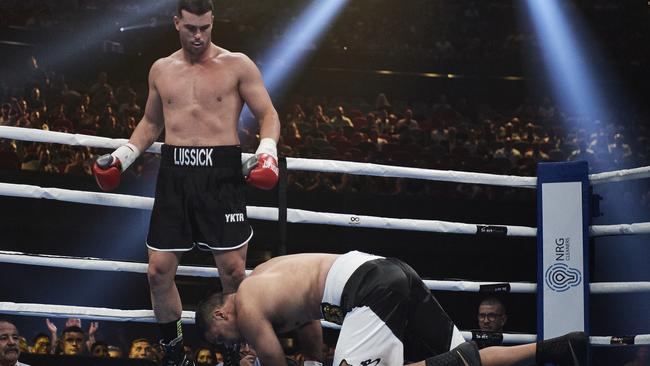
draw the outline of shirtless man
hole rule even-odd
[[[166,347],[165,365],[185,365],[180,317],[182,309],[181,300],[174,279],[182,253],[195,248],[212,252],[225,291],[234,291],[244,277],[247,246],[253,232],[247,220],[243,181],[264,189],[270,189],[276,184],[278,176],[276,144],[280,134],[280,123],[257,66],[245,55],[228,51],[212,43],[213,6],[211,0],[179,0],[178,13],[173,20],[180,37],[181,49],[153,63],[148,76],[149,92],[144,114],[126,145],[97,159],[93,172],[101,189],[110,191],[119,185],[120,174],[165,131],[165,144],[162,148],[160,169],[147,241],[149,259],[148,274],[153,309],[163,335],[162,342]],[[244,103],[248,105],[260,125],[260,145],[253,157],[242,165],[237,126]]]
[[[473,342],[465,342],[461,334],[413,269],[401,261],[358,252],[350,252],[344,255],[322,254],[298,254],[274,258],[258,266],[241,284],[236,293],[215,293],[199,304],[196,313],[196,322],[203,337],[209,342],[229,345],[244,341],[252,345],[264,366],[286,365],[283,352],[276,334],[289,331],[314,320],[322,319],[342,325],[332,365],[377,366],[403,365],[405,360],[420,361],[413,365],[422,366],[526,365],[538,362],[555,362],[561,365],[583,365],[587,347],[585,333],[571,333],[565,336],[530,344],[508,347],[489,347],[479,351]]]

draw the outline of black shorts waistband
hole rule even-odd
[[[221,146],[178,146],[163,144],[161,148],[161,166],[167,166],[182,167],[203,168],[226,167],[241,167],[241,146],[237,145]]]

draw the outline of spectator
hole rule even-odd
[[[589,147],[585,139],[579,139],[577,143],[578,144],[577,149],[573,150],[570,154],[567,160],[570,161],[578,161],[580,160],[590,162],[590,163],[594,161],[594,152]]]
[[[70,356],[76,356],[85,354],[86,352],[85,335],[83,330],[78,326],[72,325],[74,326],[69,326],[64,329],[61,335],[57,352],[55,353]]]
[[[127,79],[126,79],[122,81],[122,82],[117,88],[116,92],[115,93],[117,99],[120,104],[127,103],[133,94],[137,94],[131,85],[131,81]]]
[[[102,341],[96,341],[91,347],[91,351],[90,353],[92,357],[106,358],[110,357],[109,354],[109,347],[107,343]]]
[[[502,332],[507,319],[506,311],[505,307],[501,301],[495,297],[488,297],[479,304],[477,316],[479,327],[482,331]]]
[[[316,105],[313,110],[313,114],[311,117],[311,124],[313,128],[317,130],[328,129],[330,128],[330,118],[325,114],[322,105]],[[327,131],[322,131],[325,132]]]
[[[239,365],[242,366],[261,366],[261,365],[257,357],[257,353],[251,346],[246,343],[241,343],[239,350],[240,360]]]
[[[527,158],[531,159],[535,162],[537,163],[542,162],[546,162],[550,160],[550,158],[547,154],[542,151],[539,142],[533,142],[530,148],[525,152],[524,157]]]
[[[165,350],[163,345],[159,343],[154,343],[151,347],[151,351],[148,353],[146,358],[158,365],[162,364],[162,361],[165,355]]]
[[[21,166],[21,162],[17,153],[17,148],[16,143],[12,140],[0,139],[0,170],[19,170]]]
[[[49,122],[50,130],[55,131],[69,133],[75,133],[74,123],[68,119],[65,112],[65,108],[64,104],[58,104],[51,113],[49,118]]]
[[[509,138],[506,138],[504,142],[504,147],[497,149],[494,153],[494,158],[503,158],[509,160],[512,166],[516,165],[522,157],[522,155],[520,151],[514,147],[513,141]]]
[[[74,154],[74,159],[70,163],[65,166],[64,171],[65,174],[84,175],[92,175],[86,163],[86,159],[84,151],[76,151]]]
[[[60,347],[57,337],[57,327],[48,319],[46,319],[46,326],[50,332],[51,338],[51,342],[53,347],[52,353],[59,353],[53,348]],[[85,345],[85,350],[89,349],[95,341],[95,334],[99,327],[98,322],[91,322],[88,331],[88,338]],[[82,326],[80,318],[67,318],[65,325],[66,329],[68,328],[75,327],[81,329]]]
[[[376,98],[375,103],[375,110],[378,111],[389,111],[392,107],[385,93],[379,93]]]
[[[139,338],[132,341],[129,353],[128,358],[133,359],[145,359],[151,352],[151,344],[149,340],[145,338]]]
[[[23,336],[19,336],[19,342],[18,342],[21,353],[29,353],[29,347],[26,338]]]
[[[0,365],[5,366],[30,366],[18,361],[21,351],[19,345],[19,334],[18,330],[14,324],[5,320],[0,320]]]
[[[418,129],[419,125],[417,121],[413,119],[413,111],[410,109],[406,109],[405,113],[404,114],[404,118],[398,120],[396,130],[397,132],[401,132],[405,130],[411,130]]]
[[[625,139],[622,133],[616,133],[613,137],[613,142],[607,146],[609,154],[609,160],[614,163],[622,167],[627,163],[629,163],[632,153],[630,146],[624,142]]]
[[[122,358],[123,354],[122,349],[117,346],[113,345],[109,345],[108,348],[108,354],[109,358]]]
[[[344,108],[341,106],[337,106],[336,113],[335,117],[330,120],[330,124],[331,124],[335,131],[342,131],[346,127],[354,127],[354,126],[350,118],[348,118],[345,114]]]
[[[97,117],[87,112],[87,107],[83,104],[81,104],[76,107],[75,112],[72,118],[75,129],[81,133],[88,134],[96,134],[99,128],[98,121]]]
[[[40,88],[35,86],[31,89],[30,95],[27,101],[29,107],[29,111],[38,111],[39,113],[44,115],[47,111],[46,103],[41,96],[41,92]]]
[[[196,365],[203,366],[211,366],[215,364],[214,355],[213,350],[209,347],[200,347],[195,351],[194,358]]]
[[[130,117],[134,117],[138,121],[141,117],[142,111],[141,107],[137,103],[137,95],[135,92],[131,92],[128,96],[127,102],[121,104],[118,110],[118,114],[121,120],[125,120]]]
[[[89,90],[89,95],[93,102],[93,107],[103,106],[110,102],[112,97],[113,90],[112,86],[108,82],[108,76],[106,72],[103,71],[98,74],[96,83],[91,86]]]
[[[51,353],[51,343],[50,338],[47,334],[43,333],[38,333],[33,339],[33,345],[30,350],[31,353],[38,354],[47,354]]]
[[[0,125],[12,125],[13,123],[11,116],[11,104],[7,103],[3,103],[1,107],[0,114]]]
[[[223,366],[223,362],[224,360],[222,352],[216,350],[215,349],[213,358],[214,360],[214,364],[218,365],[219,366]]]

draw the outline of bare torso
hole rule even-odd
[[[203,61],[191,63],[185,58],[182,49],[167,57],[157,61],[157,70],[153,81],[160,97],[164,119],[165,135],[165,143],[173,145],[192,146],[235,145],[239,143],[237,132],[238,119],[244,103],[239,91],[239,85],[242,69],[242,55],[212,45],[208,50],[209,56]]]
[[[274,258],[256,267],[252,274],[242,282],[237,293],[237,306],[240,306],[239,299],[247,306],[256,306],[270,322],[276,332],[281,333],[293,330],[315,319],[321,319],[320,307],[323,295],[326,278],[330,268],[339,255],[331,254],[315,254],[305,253]]]

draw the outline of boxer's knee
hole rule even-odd
[[[245,264],[240,261],[230,261],[228,262],[224,262],[219,269],[219,271],[222,282],[225,282],[224,285],[232,285],[235,289],[242,282],[245,277]]]
[[[177,262],[166,256],[161,256],[157,255],[155,256],[150,256],[147,273],[149,284],[152,290],[167,287],[173,284],[177,268]]]

